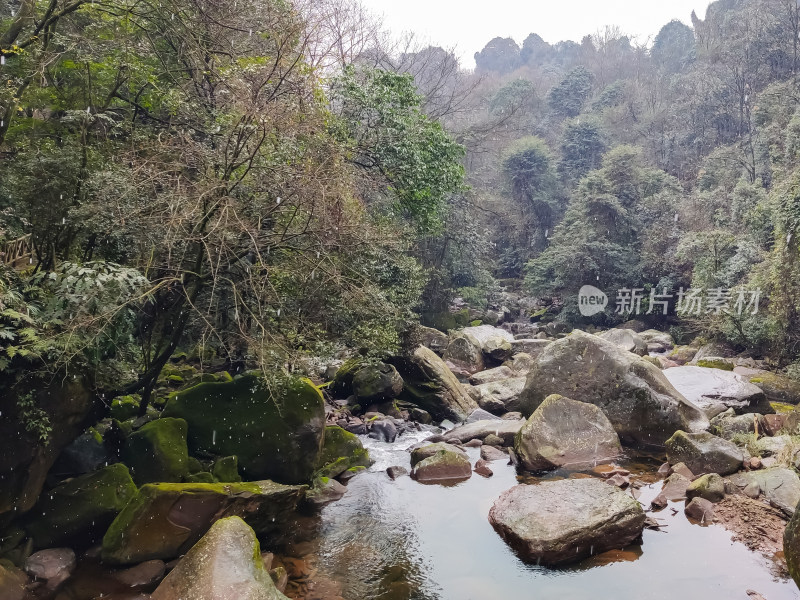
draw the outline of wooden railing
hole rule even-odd
[[[0,244],[0,260],[4,264],[10,265],[18,269],[23,268],[29,264],[33,252],[32,237],[30,233],[17,239],[5,242]]]

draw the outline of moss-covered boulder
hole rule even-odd
[[[106,529],[116,516],[138,492],[126,465],[117,463],[90,474],[72,479],[42,494],[25,527],[37,549],[64,545],[75,548],[88,546],[100,539]]]
[[[749,381],[761,388],[770,402],[781,402],[795,405],[800,404],[800,381],[793,379],[781,374],[770,372],[763,372],[750,377]]]
[[[353,377],[353,392],[363,406],[371,402],[377,402],[395,399],[403,390],[403,379],[393,366],[380,361],[379,363],[366,365],[359,369]]]
[[[137,417],[139,410],[139,405],[141,401],[141,397],[138,395],[126,395],[115,398],[111,401],[110,412],[111,418],[123,421]]]
[[[323,398],[319,390],[307,379],[291,378],[280,384],[271,386],[255,375],[246,375],[229,382],[203,383],[175,394],[169,399],[161,416],[184,418],[189,425],[188,442],[191,453],[204,452],[220,455],[236,455],[244,478],[254,480],[267,478],[286,483],[296,484],[309,481],[318,463],[322,448],[325,419]]]
[[[211,473],[218,482],[229,483],[233,483],[243,481],[238,470],[238,458],[235,456],[228,456],[217,459],[214,463],[211,472]]]
[[[275,535],[291,516],[305,492],[305,486],[288,486],[269,481],[248,482],[250,483],[184,484],[164,483],[143,485],[110,526],[103,539],[102,556],[104,561],[111,564],[131,564],[153,559],[170,559],[184,553],[204,535],[216,520],[230,516],[240,516],[261,536]]]
[[[329,388],[330,393],[337,397],[345,398],[353,394],[353,380],[356,374],[367,364],[365,359],[359,356],[347,360],[338,368]]]
[[[276,587],[261,558],[260,546],[254,531],[241,518],[232,517],[218,520],[203,537],[189,551],[152,594],[153,600],[174,600],[178,599],[205,600],[289,600]]]
[[[156,482],[180,482],[188,473],[187,424],[185,420],[180,418],[162,418],[147,423],[128,437],[122,452],[122,459],[130,468],[135,482],[139,485]]]
[[[355,435],[337,426],[326,426],[324,436],[324,442],[317,469],[317,475],[330,478],[337,477],[349,469],[360,466],[367,467],[372,464],[368,451],[363,446],[359,438]]]
[[[441,449],[415,464],[411,474],[413,478],[422,483],[452,483],[462,481],[470,478],[472,471],[470,462],[463,452]]]

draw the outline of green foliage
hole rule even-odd
[[[597,120],[586,117],[568,121],[565,125],[561,140],[561,147],[562,159],[558,169],[569,179],[578,180],[590,171],[599,167],[601,163],[602,157],[607,148],[605,137]]]
[[[590,71],[581,65],[567,73],[560,83],[549,90],[547,101],[552,111],[564,117],[575,117],[580,114],[586,101],[591,94],[594,78]]]

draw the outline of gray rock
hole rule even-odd
[[[800,586],[800,511],[796,511],[788,523],[784,531],[783,540],[783,547],[788,570],[797,585]]]
[[[504,329],[488,325],[480,325],[480,326],[464,328],[461,333],[468,335],[475,339],[481,349],[484,349],[486,344],[491,340],[498,338],[509,342],[509,343],[514,341],[514,335]]]
[[[508,455],[500,449],[494,446],[488,445],[483,445],[481,448],[480,455],[482,459],[488,462],[492,462],[497,460],[508,461]]]
[[[384,363],[373,364],[367,365],[358,370],[353,377],[353,391],[360,402],[373,402],[390,400],[399,396],[403,389],[403,380],[394,366]]]
[[[735,415],[733,409],[729,409],[711,419],[711,432],[725,439],[731,439],[737,435],[755,433],[756,422],[758,424],[759,432],[765,432],[763,415],[752,413],[748,413],[739,415]]]
[[[635,331],[628,329],[620,329],[614,328],[599,334],[601,338],[611,342],[623,349],[641,356],[647,355],[647,344]]]
[[[174,600],[181,599],[204,600],[288,600],[277,588],[261,560],[258,541],[253,530],[238,517],[234,516],[217,521],[200,541],[190,549],[153,593],[152,600]]]
[[[444,442],[438,442],[430,444],[423,442],[411,450],[411,463],[412,467],[418,463],[441,451],[454,452],[466,456],[463,450],[451,444]]]
[[[526,384],[526,377],[513,377],[508,379],[483,384],[475,387],[479,395],[477,401],[479,406],[490,412],[499,413],[516,410],[519,398]]]
[[[575,331],[567,337],[553,343],[542,352],[528,376],[525,387],[516,405],[506,405],[509,410],[519,410],[525,415],[530,415],[549,394],[565,393],[575,400],[594,404],[602,408],[623,443],[644,447],[660,447],[676,430],[701,431],[708,427],[708,420],[700,409],[684,398],[666,379],[663,371],[641,358],[602,338],[580,331]]]
[[[398,433],[397,428],[393,421],[386,419],[379,419],[369,423],[369,437],[383,442],[392,443],[396,440]]]
[[[797,405],[800,401],[800,381],[788,377],[778,373],[762,371],[753,375],[749,376],[749,381],[763,390],[768,400],[772,402],[782,402]]]
[[[422,483],[448,483],[468,479],[472,473],[472,468],[469,460],[463,452],[455,449],[440,449],[433,454],[416,463],[412,471],[412,477]]]
[[[678,473],[673,473],[666,479],[663,487],[660,493],[653,500],[651,505],[655,508],[663,508],[667,506],[668,502],[682,500],[686,498],[686,492],[691,482],[688,478]]]
[[[160,560],[156,559],[141,563],[133,567],[119,571],[113,574],[114,579],[127,586],[132,587],[140,587],[153,585],[158,582],[164,577],[165,571],[165,563]]]
[[[684,510],[686,516],[691,518],[703,525],[707,525],[713,522],[714,514],[714,506],[709,500],[699,497],[694,497],[687,505]]]
[[[686,491],[687,498],[693,498],[698,497],[703,498],[713,503],[721,501],[725,495],[725,484],[723,478],[719,475],[715,473],[711,473],[699,477],[690,483]]]
[[[452,337],[443,355],[443,359],[470,374],[483,371],[485,367],[484,365],[483,354],[481,346],[472,336],[459,332]]]
[[[514,373],[508,366],[501,366],[491,369],[481,371],[470,376],[469,380],[472,385],[478,386],[484,384],[503,380],[514,377]]]
[[[736,355],[736,351],[723,343],[713,342],[704,345],[699,348],[691,361],[691,364],[695,364],[700,360],[718,357],[719,358],[731,358]]]
[[[306,493],[306,502],[313,507],[318,508],[342,498],[346,492],[347,488],[341,483],[335,479],[323,478],[315,480],[313,487]]]
[[[731,476],[729,480],[740,489],[744,490],[747,486],[753,484],[757,485],[769,503],[791,517],[795,513],[795,509],[800,499],[800,478],[794,470],[780,467],[774,467],[761,470],[739,473]]]
[[[434,351],[437,355],[442,356],[447,348],[449,341],[448,335],[436,329],[419,325],[419,338],[422,345]]]
[[[741,449],[731,442],[707,432],[697,433],[689,433],[682,431],[678,431],[665,443],[669,463],[683,462],[694,474],[715,473],[726,475],[736,472],[741,466],[744,459]]]
[[[503,361],[511,357],[513,353],[513,348],[509,340],[498,337],[494,337],[486,341],[486,342],[483,346],[483,354],[486,359],[495,364]]]
[[[526,376],[534,364],[534,357],[524,352],[520,352],[513,355],[512,358],[503,363],[503,366],[510,368],[512,372],[512,376]]]
[[[37,552],[29,556],[24,563],[24,570],[34,578],[45,581],[48,589],[54,589],[69,578],[76,565],[76,556],[74,551],[68,548],[52,548]]]
[[[479,409],[474,410],[467,419],[465,423],[472,423],[476,421],[487,420],[499,420],[501,418],[480,408]]]
[[[18,569],[9,562],[4,561],[0,563],[0,597],[4,600],[24,600],[29,597],[26,587],[28,583],[28,578],[25,573]]]
[[[478,406],[441,359],[430,349],[420,346],[409,355],[392,360],[405,381],[403,397],[428,412],[436,419],[451,419],[462,422]]]
[[[664,375],[675,388],[688,400],[701,408],[705,408],[715,404],[722,404],[727,408],[733,408],[738,414],[750,412],[765,414],[773,412],[762,390],[748,381],[745,377],[729,371],[718,369],[694,366],[683,366],[668,369],[664,371]]]
[[[387,475],[391,478],[389,479],[395,480],[402,476],[407,475],[409,473],[407,469],[401,466],[391,466],[386,469]]]
[[[652,351],[657,352],[664,352],[671,349],[675,346],[673,338],[669,333],[663,332],[653,329],[649,329],[638,333],[639,337],[646,343],[649,350],[652,346]]]
[[[457,440],[463,443],[473,439],[479,439],[483,440],[490,435],[494,435],[502,438],[504,445],[509,446],[513,445],[514,437],[526,421],[520,420],[516,421],[506,420],[488,420],[486,421],[479,421],[457,427],[444,434],[445,441]]]
[[[517,339],[511,342],[512,348],[515,353],[526,353],[534,359],[552,342],[551,340],[534,338],[532,339]]]
[[[563,467],[575,469],[582,469],[614,461],[622,452],[619,439],[611,424],[601,409],[592,404],[577,401],[554,394],[545,399],[526,422],[515,439],[514,449],[522,467],[530,471],[539,472]]]
[[[536,564],[557,565],[578,561],[588,556],[609,550],[622,548],[640,538],[645,522],[644,511],[635,499],[618,488],[596,478],[544,481],[536,485],[518,485],[503,493],[494,504],[489,514],[490,522],[497,532],[518,554],[524,561]]]

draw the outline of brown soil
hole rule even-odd
[[[786,524],[786,520],[782,512],[760,501],[752,499],[742,495],[730,495],[714,506],[714,521],[732,532],[734,541],[742,542],[751,550],[760,552],[770,557],[782,558],[783,544],[783,534]]]

